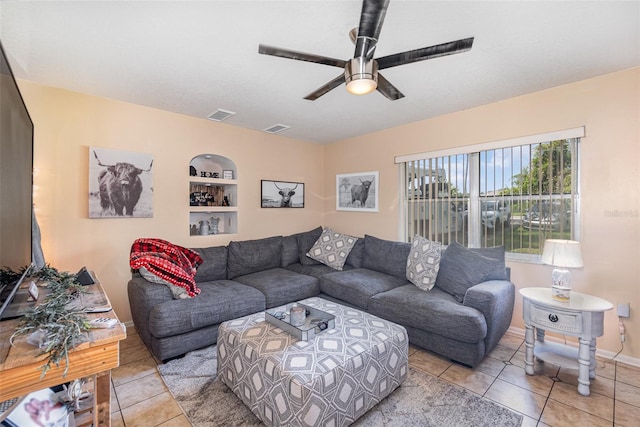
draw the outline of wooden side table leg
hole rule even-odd
[[[579,338],[579,345],[578,358],[579,366],[578,393],[585,396],[590,396],[590,384],[591,354],[590,346],[591,340],[589,339]]]
[[[534,365],[533,361],[534,349],[534,330],[533,326],[529,325],[525,325],[526,328],[525,333],[525,370],[526,374],[530,375],[534,374]]]
[[[111,378],[111,370],[106,371],[95,375],[95,396],[94,425],[99,426],[110,426],[110,418],[111,408],[110,404]]]

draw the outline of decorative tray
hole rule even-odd
[[[265,310],[265,320],[301,340],[306,341],[313,339],[316,335],[326,330],[335,328],[335,316],[320,310],[300,303],[272,309]],[[306,316],[303,324],[299,326],[295,326],[291,324],[291,317],[289,311],[294,306],[303,307],[306,311]]]

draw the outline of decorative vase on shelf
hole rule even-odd
[[[219,217],[211,217],[210,221],[210,234],[218,234],[219,231],[218,226],[220,219]]]
[[[209,221],[205,220],[201,220],[199,223],[200,225],[199,229],[200,235],[209,235],[210,233],[210,228]]]

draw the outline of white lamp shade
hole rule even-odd
[[[566,268],[578,268],[583,267],[583,262],[581,252],[581,247],[580,242],[570,240],[548,239],[545,242],[541,261],[545,264]]]

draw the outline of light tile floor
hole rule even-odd
[[[524,415],[522,427],[545,426],[640,426],[640,368],[604,359],[598,359],[597,378],[591,382],[591,396],[583,397],[577,393],[577,371],[561,369],[551,364],[535,363],[536,375],[528,377],[524,371],[524,346],[522,337],[507,333],[493,351],[474,370],[464,367],[427,351],[411,346],[409,360],[411,366],[467,389],[474,393]],[[121,343],[121,366],[112,371],[112,426],[117,427],[189,426],[188,421],[164,384],[156,368],[156,363],[133,328],[128,328],[128,339]]]

